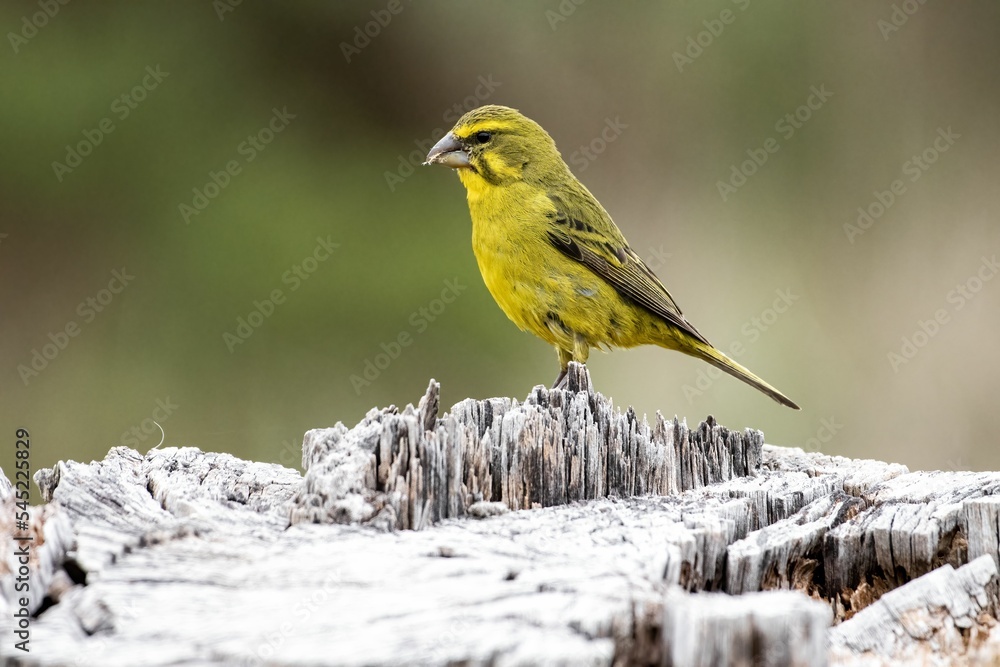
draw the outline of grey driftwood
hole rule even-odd
[[[9,483],[0,474],[0,656],[10,665],[789,665],[994,664],[1000,660],[997,559],[1000,524],[1000,473],[910,472],[901,465],[841,458],[765,445],[760,431],[731,431],[709,419],[695,428],[657,415],[651,424],[593,391],[585,369],[574,366],[568,390],[535,389],[523,403],[509,399],[465,400],[442,415],[434,381],[416,408],[372,410],[358,426],[312,430],[303,438],[304,473],[191,448],[153,450],[146,455],[118,446],[98,463],[63,462],[34,476],[46,504],[32,509],[31,653],[13,650],[13,499]]]

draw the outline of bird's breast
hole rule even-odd
[[[552,294],[548,284],[546,255],[548,250],[545,240],[528,220],[522,219],[508,207],[496,207],[486,211],[470,203],[473,225],[473,248],[484,282],[497,303],[509,318],[522,329],[541,335],[546,329],[544,319]]]
[[[531,192],[521,192],[521,197],[470,197],[469,201],[473,227],[473,248],[486,286],[502,310],[520,328],[564,349],[573,349],[577,337],[581,337],[594,347],[621,343],[625,332],[634,323],[633,307],[623,301],[613,288],[586,267],[564,255],[549,239],[550,223],[547,214],[551,205],[545,197],[532,197]]]

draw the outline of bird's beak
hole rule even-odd
[[[455,169],[471,167],[468,153],[464,152],[462,144],[455,135],[449,132],[439,141],[433,146],[428,154],[424,165],[435,164],[441,164]]]

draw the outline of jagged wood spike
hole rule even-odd
[[[904,466],[763,446],[760,432],[727,430],[710,419],[695,429],[657,414],[650,424],[593,392],[583,368],[574,368],[567,392],[535,388],[526,399],[465,400],[440,415],[438,383],[432,381],[417,407],[371,410],[358,426],[311,430],[302,444],[306,473],[187,448],[140,453],[115,447],[102,462],[64,462],[35,476],[46,505],[32,509],[30,530],[39,544],[31,563],[33,622],[33,664],[236,664],[395,665],[404,660],[424,664],[663,664],[725,659],[744,664],[893,664],[906,659],[937,664],[990,664],[1000,660],[996,559],[1000,538],[1000,473],[909,472]],[[11,486],[0,476],[0,645],[10,647],[14,572]],[[295,621],[276,634],[270,609],[287,609]]]
[[[516,510],[612,496],[625,497],[645,493],[667,495],[757,473],[764,436],[758,431],[734,432],[720,426],[710,417],[693,432],[675,418],[668,426],[658,414],[654,430],[630,410],[623,413],[593,389],[587,367],[571,362],[565,389],[534,388],[524,403],[499,399],[461,402],[438,418],[440,385],[433,380],[416,408],[370,412],[353,430],[338,426],[305,434],[306,488],[291,511],[291,523],[314,522],[384,523],[391,516],[397,529],[415,529],[431,525],[443,519],[463,516],[474,502],[501,502]]]

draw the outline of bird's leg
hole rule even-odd
[[[573,358],[572,353],[561,348],[557,348],[557,352],[560,363],[561,369],[552,388],[554,389],[561,388],[565,383],[568,371],[568,364]]]
[[[568,365],[569,361],[573,361],[579,364],[586,364],[589,357],[590,346],[586,339],[578,333],[575,332],[573,342],[573,352],[565,352],[565,358],[560,350],[560,359],[565,364],[561,375],[559,384],[560,388],[575,392],[579,391],[589,384],[586,375],[586,370],[582,379],[578,374],[572,378],[568,375]]]
[[[589,357],[590,345],[580,334],[575,334],[573,344],[573,352],[557,347],[557,351],[561,367],[561,371],[552,389],[566,389],[569,383],[568,378],[568,367],[570,360],[584,365]]]
[[[588,342],[578,333],[574,336],[574,347],[572,355],[573,360],[585,365],[589,357],[590,346]]]

